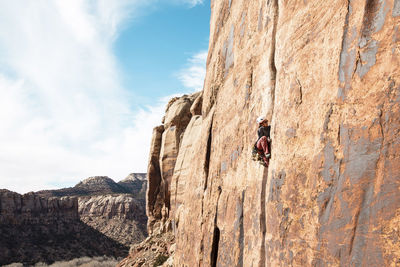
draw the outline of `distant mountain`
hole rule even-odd
[[[81,192],[85,192],[85,195],[89,194],[92,195],[104,194],[117,193],[131,193],[128,189],[120,185],[110,178],[106,176],[93,176],[95,177],[90,177],[82,181],[75,186],[74,189]]]
[[[145,181],[147,178],[147,174],[145,173],[132,173],[130,174],[124,179],[119,182],[132,181],[138,180]]]
[[[145,173],[131,173],[124,179],[117,183],[127,189],[139,199],[145,199],[146,192],[147,186],[147,174]]]
[[[146,174],[144,173],[132,173],[123,180],[117,183],[109,177],[105,176],[96,176],[90,177],[80,182],[73,187],[66,188],[54,190],[44,190],[36,192],[39,195],[48,197],[53,196],[59,197],[68,196],[92,196],[110,194],[130,194],[137,199],[145,200],[145,193],[147,185]]]

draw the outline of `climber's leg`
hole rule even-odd
[[[262,150],[264,154],[269,154],[268,145],[267,137],[265,136],[264,136],[260,138],[257,143],[257,149]]]
[[[268,158],[270,157],[270,152],[269,154],[267,138],[268,137],[264,136],[260,138],[257,143],[257,149],[262,153],[260,153],[264,163],[264,166],[267,167],[269,166],[269,162]]]

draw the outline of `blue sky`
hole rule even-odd
[[[0,187],[23,193],[43,189],[72,186],[81,180],[93,175],[106,175],[118,181],[132,172],[146,172],[152,128],[160,122],[168,99],[173,95],[201,90],[204,78],[208,44],[210,8],[209,1],[195,0],[52,0],[0,0],[0,96]]]
[[[142,17],[137,21],[131,21],[129,27],[122,32],[118,38],[114,46],[114,50],[122,67],[124,74],[123,81],[126,88],[140,92],[140,96],[144,97],[143,101],[147,103],[155,96],[166,95],[170,95],[187,90],[183,86],[181,82],[178,78],[178,71],[185,66],[189,57],[201,51],[206,51],[208,47],[210,6],[208,1],[191,8],[186,5],[171,5],[163,4],[156,8],[151,14]]]

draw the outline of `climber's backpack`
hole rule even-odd
[[[261,161],[263,160],[261,156],[257,147],[257,142],[253,145],[252,150],[252,160],[257,161]]]

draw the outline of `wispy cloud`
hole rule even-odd
[[[206,69],[207,51],[200,51],[189,58],[186,66],[177,73],[178,78],[182,83],[185,87],[193,91],[199,91],[203,89],[204,78],[206,73]]]
[[[112,52],[112,45],[125,19],[135,17],[138,6],[145,4],[140,1],[104,1],[45,1],[35,0],[33,1],[0,1],[0,32],[0,103],[0,187],[22,192],[47,188],[63,184],[70,184],[91,175],[107,175],[117,178],[122,178],[132,171],[145,171],[147,163],[147,151],[150,140],[149,133],[154,125],[160,122],[162,112],[160,108],[149,108],[153,111],[143,116],[144,109],[136,113],[131,110],[127,92],[121,86],[116,62]]]
[[[191,7],[193,7],[200,4],[203,4],[204,0],[175,0],[175,2],[180,3],[188,4]]]
[[[36,0],[0,1],[0,98],[0,187],[23,193],[29,191],[71,185],[86,177],[96,175],[107,175],[117,180],[123,178],[132,171],[146,172],[152,128],[161,122],[167,99],[161,99],[150,106],[133,110],[129,99],[136,97],[124,89],[120,82],[118,67],[112,48],[113,43],[124,26],[125,22],[141,15],[141,9],[164,1],[162,0],[121,0],[117,1],[99,0],[92,1],[74,0],[58,0],[54,1]],[[182,70],[181,79],[185,86],[198,90],[202,85],[201,77],[206,72],[200,66],[205,54],[198,54],[188,61],[188,73]],[[173,3],[187,4],[191,7],[203,2],[199,0],[169,0]]]

